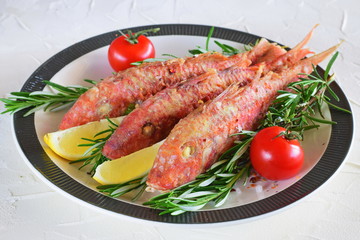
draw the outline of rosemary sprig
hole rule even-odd
[[[142,64],[144,63],[157,62],[161,62],[169,60],[171,58],[146,58],[148,59],[144,59],[144,60],[131,63],[131,65],[137,66]],[[164,56],[174,58],[178,58],[177,56],[170,54],[162,54],[162,56]]]
[[[225,203],[229,195],[237,181],[242,178],[245,177],[244,183],[245,185],[250,172],[250,164],[246,152],[253,137],[246,136],[243,140],[238,142],[235,146],[222,155],[218,161],[208,170],[204,173],[200,175],[193,181],[187,184],[181,186],[169,192],[157,196],[144,203],[144,204],[156,209],[164,210],[160,215],[169,213],[172,215],[177,215],[189,211],[195,211],[200,209],[213,200],[214,204],[214,207],[218,207]]]
[[[245,51],[249,51],[260,42],[260,39],[258,39],[254,42],[256,43],[252,43],[244,45],[244,49]]]
[[[249,131],[244,131],[235,135],[243,135],[242,141],[235,141],[236,145],[228,151],[206,172],[200,175],[193,181],[168,192],[155,197],[144,203],[152,208],[164,210],[159,214],[170,214],[174,215],[181,214],[185,212],[198,210],[202,208],[210,202],[214,202],[216,208],[225,202],[236,181],[244,176],[246,177],[245,173],[250,171],[251,167],[249,161],[247,149],[256,133],[263,128],[276,125],[281,125],[285,127],[295,136],[301,138],[304,131],[320,126],[315,123],[318,122],[329,124],[334,124],[334,122],[319,118],[312,117],[316,110],[321,111],[320,106],[324,103],[328,103],[329,99],[325,94],[327,90],[335,100],[339,98],[336,95],[330,88],[330,84],[333,80],[331,76],[326,79],[319,74],[314,66],[314,73],[307,75],[298,82],[293,83],[289,85],[289,91],[281,91],[277,99],[272,105],[263,121],[255,132]],[[328,76],[332,65],[339,54],[337,52],[329,62],[324,76]],[[339,108],[338,109],[348,112],[347,110]],[[219,178],[224,176],[224,179]]]
[[[245,50],[241,50],[233,47],[229,45],[221,43],[220,42],[215,40],[214,43],[222,49],[222,54],[226,56],[230,56],[246,51],[249,51],[244,47]],[[249,50],[251,49],[250,47]]]
[[[324,103],[339,110],[350,113],[348,110],[340,108],[335,105],[330,103],[330,97],[326,96],[324,92],[328,92],[335,100],[340,101],[329,85],[334,81],[333,75],[329,75],[329,72],[338,55],[337,51],[328,63],[324,76],[320,75],[313,65],[313,74],[300,74],[306,77],[304,78],[300,78],[300,81],[289,84],[288,89],[279,91],[279,95],[267,112],[266,116],[259,127],[259,129],[271,126],[281,126],[287,129],[287,131],[296,135],[299,140],[303,140],[303,133],[307,130],[320,127],[318,123],[329,124],[336,124],[336,122],[324,119],[321,107]],[[316,111],[319,112],[321,118],[314,117]]]
[[[111,197],[115,197],[113,198],[119,197],[129,192],[139,189],[138,191],[132,199],[134,201],[136,201],[142,194],[145,190],[146,186],[147,175],[144,176],[121,184],[116,184],[104,185],[98,186],[97,189],[101,192],[106,194]]]
[[[36,91],[34,92],[12,92],[10,97],[6,98],[0,98],[0,99],[5,105],[6,110],[0,113],[14,113],[24,109],[30,108],[31,109],[24,114],[25,117],[37,111],[42,109],[45,111],[55,111],[60,110],[72,104],[85,92],[89,89],[89,87],[77,86],[64,86],[45,80],[43,82],[58,92],[57,93],[51,92]],[[221,49],[223,54],[229,56],[245,51],[249,51],[252,47],[251,45],[245,45],[243,50],[237,49],[229,45],[214,41]],[[209,52],[215,52],[209,49],[209,43],[215,28],[211,27],[207,36],[205,48],[198,46],[194,49],[188,51],[193,55]],[[132,63],[132,65],[140,65],[143,63],[148,62],[165,61],[170,59],[168,58],[150,58],[142,61]],[[161,55],[174,58],[179,58],[170,54],[163,54]],[[95,85],[95,81],[86,79],[85,81]],[[155,32],[159,29],[150,29],[149,32]],[[141,32],[141,34],[146,34],[146,32]],[[134,35],[131,32],[130,35]]]
[[[251,168],[248,155],[248,147],[256,133],[262,129],[267,127],[276,125],[285,127],[288,131],[287,134],[302,140],[304,131],[319,127],[318,123],[333,124],[336,122],[326,120],[321,112],[321,107],[323,103],[333,106],[330,102],[330,98],[325,95],[326,90],[335,100],[339,100],[335,93],[331,90],[330,85],[333,80],[333,76],[328,74],[339,53],[335,53],[329,62],[323,77],[319,74],[314,66],[314,72],[311,74],[303,74],[306,78],[300,78],[300,81],[290,84],[287,91],[279,91],[279,95],[270,107],[264,119],[261,123],[256,131],[243,131],[234,135],[242,135],[242,140],[234,142],[234,146],[222,155],[209,170],[204,173],[199,175],[195,180],[166,193],[156,196],[143,204],[153,208],[163,210],[160,214],[167,214],[176,215],[184,213],[188,211],[195,211],[200,209],[211,202],[213,202],[215,207],[221,206],[227,199],[235,184],[239,179],[244,178],[245,184],[250,172]],[[106,185],[98,187],[100,191],[114,197],[120,196],[134,189],[145,189],[145,181],[137,179],[125,183],[113,185]],[[317,110],[320,114],[321,118],[315,118],[314,115]],[[337,109],[348,112],[348,110],[337,107]],[[139,191],[138,196],[143,191]]]
[[[209,31],[207,37],[206,41],[205,48],[203,48],[200,46],[196,46],[196,48],[194,49],[188,50],[189,53],[195,56],[196,55],[197,55],[209,52],[209,43],[212,36],[215,28],[212,26]]]
[[[279,91],[279,96],[270,107],[266,116],[256,131],[244,131],[234,135],[242,135],[242,140],[234,142],[234,146],[222,155],[214,165],[204,173],[199,175],[195,180],[171,191],[152,198],[143,204],[156,209],[164,210],[159,214],[167,214],[176,215],[191,211],[195,211],[200,209],[211,202],[213,202],[215,207],[221,206],[227,199],[235,184],[239,179],[243,178],[245,184],[252,168],[249,159],[248,147],[256,133],[263,128],[276,125],[282,126],[288,129],[287,134],[302,139],[304,131],[320,126],[316,123],[334,124],[335,122],[324,119],[320,106],[324,103],[333,106],[342,111],[349,112],[348,110],[337,107],[329,102],[330,98],[325,95],[326,90],[335,100],[339,100],[335,93],[331,90],[330,85],[333,80],[333,76],[328,74],[331,68],[338,55],[336,52],[329,62],[323,77],[319,74],[314,66],[314,72],[311,74],[304,74],[305,78],[301,78],[300,81],[292,83],[288,87],[288,91]],[[114,185],[106,185],[98,187],[100,191],[114,197],[118,197],[134,189],[142,189],[136,196],[138,197],[146,186],[144,181],[137,179],[125,183]],[[315,111],[319,111],[321,118],[314,118]]]
[[[256,41],[255,44],[244,45],[244,49],[238,49],[229,45],[225,44],[222,43],[216,40],[214,40],[214,42],[221,50],[223,55],[228,56],[230,56],[241,53],[242,52],[250,51],[253,47],[253,46],[257,44],[259,40]],[[190,54],[194,55],[194,56],[205,53],[210,52],[215,52],[215,50],[210,50],[209,47],[209,43],[212,36],[215,28],[213,27],[211,27],[207,36],[205,48],[198,46],[197,45],[195,49],[188,50]]]
[[[108,118],[107,118],[109,128],[94,135],[93,139],[85,138],[80,138],[90,143],[85,144],[81,144],[77,147],[89,147],[84,154],[84,158],[77,160],[70,161],[70,165],[71,164],[82,162],[83,163],[80,169],[88,165],[92,165],[92,167],[88,173],[92,176],[94,175],[97,167],[104,162],[111,160],[102,154],[102,150],[106,142],[111,136],[115,131],[118,125],[112,121]],[[124,114],[125,116],[135,109],[136,105],[135,103],[129,105]]]
[[[87,141],[90,143],[84,144],[77,145],[80,147],[89,147],[85,153],[84,154],[84,158],[78,160],[70,161],[70,165],[71,164],[82,162],[83,163],[81,167],[79,169],[89,165],[93,165],[92,166],[88,173],[92,176],[94,175],[97,167],[104,162],[110,160],[102,154],[102,150],[105,143],[110,137],[114,132],[118,126],[118,125],[109,119],[107,119],[109,123],[109,128],[96,134],[93,139],[85,138],[80,138]]]
[[[0,113],[4,114],[8,112],[12,114],[21,110],[31,108],[24,114],[24,118],[25,117],[39,110],[50,111],[56,111],[64,108],[74,103],[78,99],[80,95],[87,91],[90,88],[81,86],[63,86],[59,84],[45,80],[42,82],[58,92],[46,92],[42,91],[26,92],[12,92],[10,97],[6,98],[0,98],[0,99],[5,105],[6,110]],[[84,81],[92,84],[96,84],[96,82],[91,80],[85,79]]]

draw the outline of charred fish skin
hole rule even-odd
[[[167,88],[146,100],[141,106],[126,116],[120,125],[104,146],[103,150],[103,154],[110,159],[115,159],[152,145],[162,140],[166,137],[177,122],[205,102],[216,97],[232,83],[237,82],[242,85],[247,84],[257,73],[259,67],[243,68],[244,67],[233,66],[219,73],[213,69],[204,74],[177,85]]]
[[[106,118],[107,117],[117,117],[123,114],[130,104],[147,99],[148,97],[165,88],[195,76],[201,75],[210,69],[223,70],[247,58],[245,53],[238,54],[231,57],[227,57],[219,53],[210,52],[202,54],[184,59],[178,58],[162,62],[146,63],[136,67],[132,67],[107,78],[97,84],[82,95],[80,97],[65,115],[60,123],[59,128],[61,130]],[[264,42],[263,47],[270,47],[271,44]]]
[[[311,73],[313,64],[316,65],[333,52],[337,48],[332,48],[324,52],[304,60],[290,68],[286,69],[279,73],[269,72],[263,77],[258,79],[254,79],[251,83],[243,87],[233,84],[217,97],[213,100],[203,105],[181,120],[173,129],[160,148],[152,169],[150,171],[147,182],[150,189],[165,191],[170,190],[186,183],[194,179],[212,165],[215,160],[227,149],[233,144],[234,139],[230,135],[243,130],[253,130],[265,114],[272,101],[276,98],[278,90],[284,89],[290,82],[297,81],[299,73]]]

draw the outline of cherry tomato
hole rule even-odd
[[[148,32],[156,32],[160,29],[150,29],[148,30],[144,30],[137,33],[132,33],[130,32],[115,39],[110,45],[108,52],[108,59],[111,66],[115,71],[119,71],[123,70],[132,66],[134,66],[130,64],[142,60],[149,58],[155,58],[155,49],[153,43],[144,34]]]
[[[284,135],[278,136],[281,133],[287,130],[277,126],[273,126],[260,130],[255,136],[250,146],[250,160],[255,170],[264,177],[271,180],[281,180],[290,178],[299,173],[303,165],[304,159],[304,151],[297,139],[291,140],[286,139]]]

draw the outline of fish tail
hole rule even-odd
[[[342,40],[341,42],[326,50],[320,53],[310,57],[304,60],[304,61],[308,61],[312,63],[310,64],[317,65],[323,61],[329,56],[335,52],[340,46],[343,42]]]
[[[315,24],[317,25],[314,25],[310,31],[301,42],[300,42],[292,49],[295,51],[301,49],[309,42],[312,37],[314,31],[317,26],[319,26],[319,24]]]

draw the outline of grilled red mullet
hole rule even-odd
[[[311,73],[313,65],[316,65],[336,50],[336,46],[322,53],[301,61],[290,68],[285,69],[279,73],[269,72],[263,77],[255,79],[250,83],[243,87],[238,83],[233,84],[213,100],[206,103],[181,120],[173,129],[160,148],[152,169],[149,173],[147,183],[150,190],[160,190],[164,191],[172,189],[193,180],[200,174],[210,167],[219,156],[233,144],[235,137],[229,137],[233,134],[242,130],[254,130],[258,124],[259,120],[263,118],[269,106],[276,97],[278,90],[284,89],[290,83],[298,80],[298,73]]]
[[[244,68],[235,66],[218,73],[212,69],[206,73],[183,83],[167,88],[146,100],[141,106],[126,116],[119,126],[106,143],[103,148],[103,154],[110,159],[115,159],[149,146],[165,138],[177,122],[205,102],[216,97],[232,83],[237,81],[241,86],[246,84],[257,75],[258,67]]]
[[[227,88],[232,83],[237,82],[241,85],[245,85],[258,74],[258,68],[253,67],[249,68],[245,68],[237,66],[233,66],[219,73],[213,70],[184,82],[165,89],[152,96],[127,116],[124,119],[118,128],[104,146],[103,150],[103,154],[110,159],[115,159],[149,146],[165,138],[177,122],[206,101],[214,98]],[[253,61],[262,65],[261,70],[264,74],[270,70],[277,71],[283,68],[294,64],[311,52],[306,49],[301,49],[310,38],[307,37],[293,49],[288,52],[276,45],[272,45],[261,58],[264,62],[260,62],[253,57]],[[251,55],[255,52],[260,53],[256,46],[247,54]]]
[[[167,87],[186,80],[192,77],[200,75],[206,72],[210,69],[223,70],[241,62],[248,66],[252,61],[266,52],[272,45],[267,40],[263,39],[256,45],[256,51],[246,52],[227,57],[219,53],[209,53],[201,54],[196,57],[174,59],[163,62],[146,63],[139,66],[129,68],[105,79],[79,97],[79,98],[72,107],[65,115],[60,124],[59,129],[65,129],[109,117],[114,117],[121,116],[131,104],[143,101],[152,95]]]

